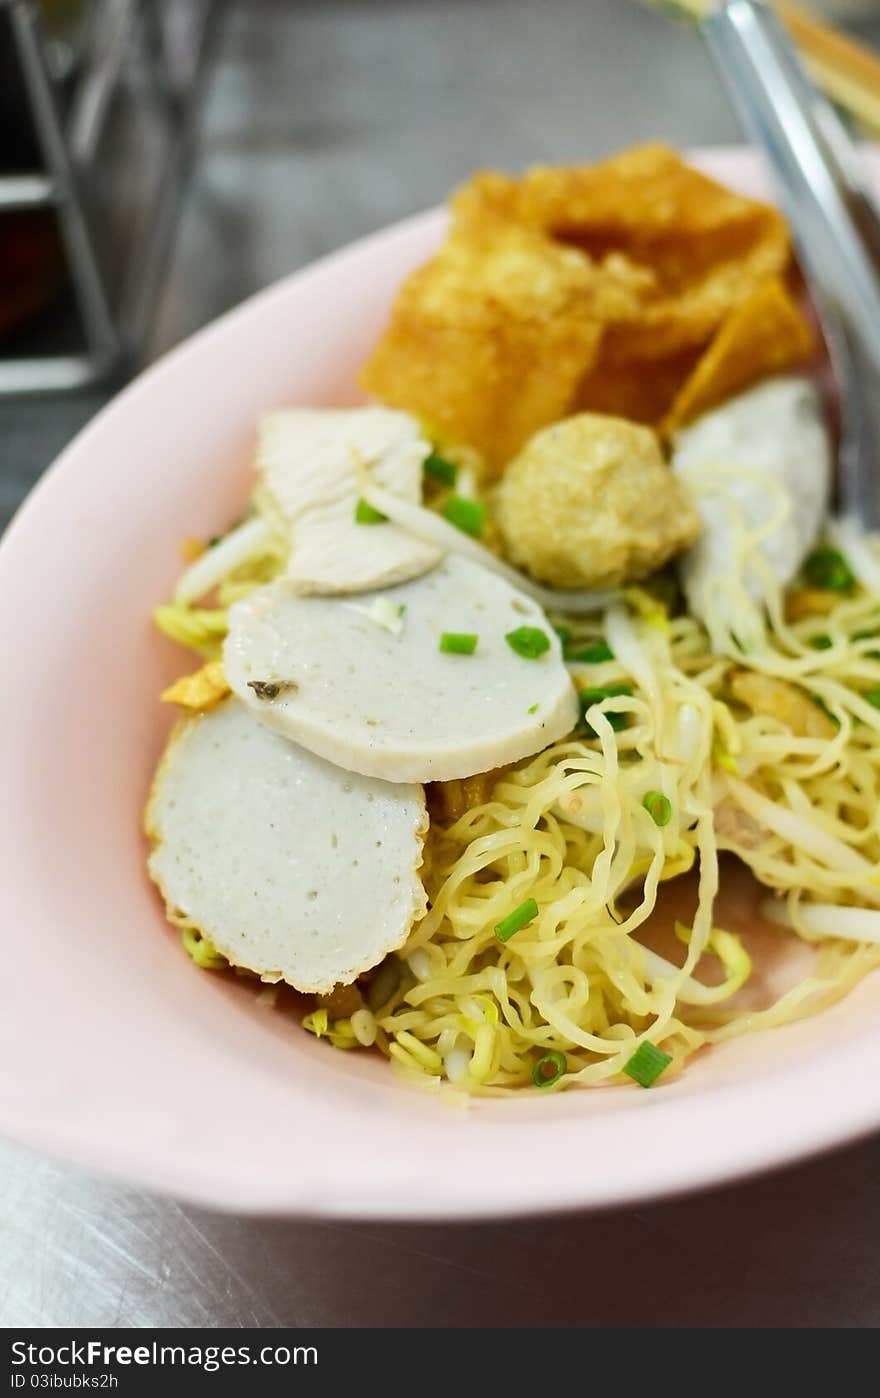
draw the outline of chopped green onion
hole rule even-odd
[[[540,706],[538,702],[536,702],[529,707],[527,711],[528,714],[531,715],[537,712]]]
[[[367,525],[375,524],[386,522],[388,517],[380,511],[376,510],[365,499],[359,498],[356,505],[354,517],[356,522],[360,524]]]
[[[551,642],[545,631],[541,628],[526,626],[522,626],[506,634],[505,638],[508,644],[515,653],[523,658],[536,659],[549,650]]]
[[[540,1088],[552,1086],[563,1076],[567,1068],[567,1062],[564,1054],[552,1049],[540,1057],[533,1065],[531,1074],[534,1085]]]
[[[582,708],[586,710],[591,705],[607,698],[622,696],[632,696],[633,691],[630,685],[622,683],[603,686],[588,687],[579,691]]]
[[[486,507],[480,502],[457,495],[451,495],[444,506],[444,515],[447,520],[462,531],[474,537],[481,537],[484,528],[486,515]]]
[[[213,548],[222,541],[225,536],[221,534],[210,536],[207,542],[207,548]]]
[[[473,655],[478,642],[478,636],[474,634],[444,632],[441,636],[439,644],[439,650],[444,653],[467,655]]]
[[[876,687],[863,692],[861,697],[867,701],[873,707],[880,709],[880,687]]]
[[[628,715],[613,710],[605,712],[605,717],[613,731],[618,732],[622,731],[628,727]],[[587,736],[595,738],[597,734],[590,724],[585,724],[585,729]]]
[[[562,625],[554,625],[553,629],[556,633],[562,645],[567,646],[571,640],[571,630],[568,626]]]
[[[662,793],[658,791],[650,791],[644,796],[642,804],[656,825],[661,828],[669,824],[672,814],[672,806],[670,800]]]
[[[534,920],[538,915],[538,906],[534,898],[529,898],[495,926],[495,935],[501,942],[506,942],[519,931]]]
[[[821,634],[810,638],[809,643],[812,648],[821,651],[826,650],[831,648],[833,644],[832,638],[826,634]]]
[[[804,563],[804,574],[811,585],[821,590],[837,592],[848,592],[855,586],[855,578],[845,558],[838,550],[823,546],[810,554]]]
[[[597,664],[614,659],[614,654],[610,647],[604,642],[600,642],[574,650],[566,650],[565,659],[570,662],[577,662],[589,664]]]
[[[631,687],[625,684],[613,684],[615,685],[589,687],[578,692],[578,697],[583,718],[591,706],[607,698],[621,696],[631,696],[633,692]],[[628,726],[628,714],[612,711],[605,714],[607,720],[614,731],[620,731]],[[596,733],[590,724],[585,725],[587,736],[595,737]]]
[[[423,472],[446,486],[453,486],[457,479],[458,467],[433,450],[423,462]]]
[[[639,1047],[635,1053],[624,1066],[623,1072],[645,1088],[652,1087],[672,1060],[671,1056],[646,1040]]]

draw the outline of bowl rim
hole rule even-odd
[[[146,1160],[123,1141],[109,1149],[106,1139],[96,1143],[68,1121],[60,1131],[48,1120],[18,1125],[0,1105],[0,1130],[6,1139],[88,1171],[195,1203],[247,1214],[402,1220],[492,1219],[607,1208],[649,1200],[658,1200],[737,1181],[823,1153],[862,1138],[880,1127],[880,1097],[873,1084],[880,1069],[880,1029],[875,1036],[845,1042],[808,1074],[789,1068],[737,1086],[737,1099],[746,1118],[753,1113],[775,1122],[772,1139],[758,1131],[742,1131],[724,1116],[724,1090],[696,1113],[708,1134],[706,1148],[685,1159],[680,1152],[646,1161],[626,1162],[615,1176],[608,1170],[598,1179],[568,1166],[552,1195],[535,1200],[531,1183],[511,1170],[505,1180],[481,1181],[475,1189],[435,1192],[428,1181],[404,1193],[373,1175],[355,1189],[338,1163],[298,1174],[264,1173],[247,1180],[221,1168],[211,1178],[152,1157]],[[148,391],[237,322],[258,314],[263,306],[393,244],[442,229],[444,210],[434,207],[357,240],[280,279],[223,313],[149,366],[103,406],[62,451],[20,505],[0,540],[0,611],[6,582],[16,583],[17,549],[40,520],[44,501],[53,495],[59,478],[76,469],[109,420],[127,412],[131,400]],[[721,172],[756,169],[756,152],[742,145],[689,151],[690,157]],[[646,1093],[632,1133],[650,1143],[651,1096]],[[677,1114],[689,1111],[689,1099],[663,1093],[665,1115],[673,1132]],[[559,1131],[589,1145],[589,1113],[584,1113]],[[872,172],[880,178],[880,149],[870,159]],[[848,1079],[847,1093],[838,1092],[841,1075]]]

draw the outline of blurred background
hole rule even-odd
[[[631,0],[341,0],[0,0],[0,473],[0,526],[49,460],[106,397],[108,370],[117,381],[256,289],[359,235],[439,201],[474,166],[583,161],[651,135],[684,145],[735,141],[738,130],[696,33],[683,19],[689,3],[649,4]],[[802,0],[796,11],[834,21],[857,40],[880,40],[880,0]],[[9,396],[53,384],[80,391],[21,409]],[[880,133],[880,85],[874,95]]]
[[[361,235],[438,202],[474,166],[583,161],[651,136],[685,146],[737,141],[737,126],[696,33],[668,11],[632,0],[235,0],[0,0],[0,528],[54,456],[127,374],[258,288]],[[393,1324],[876,1325],[880,1319],[880,1280],[873,1242],[880,1219],[876,1142],[768,1180],[685,1201],[594,1218],[446,1229],[259,1223],[226,1218],[87,1179],[0,1145],[0,1323],[8,1325]],[[798,10],[833,21],[853,39],[880,46],[880,0],[803,1]],[[267,355],[301,354],[293,326],[289,343],[266,346]],[[65,392],[32,393],[42,380],[67,385]],[[34,93],[43,121],[41,141],[34,128]]]

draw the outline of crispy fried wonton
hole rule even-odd
[[[579,409],[602,411],[660,425],[673,409],[679,421],[684,385],[700,374],[688,391],[696,403],[713,378],[721,385],[725,372],[738,389],[772,371],[789,368],[809,353],[799,312],[784,289],[792,258],[785,222],[774,209],[716,184],[662,144],[635,148],[596,165],[576,168],[535,167],[518,179],[494,172],[476,173],[453,197],[450,236],[434,258],[405,282],[393,309],[390,325],[364,370],[362,384],[381,401],[417,414],[440,442],[466,443],[482,452],[495,475],[536,430]],[[710,345],[727,366],[722,372],[702,360]]]

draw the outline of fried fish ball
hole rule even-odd
[[[583,252],[555,244],[537,232],[487,217],[457,224],[439,253],[405,282],[395,304],[390,324],[362,373],[361,384],[385,404],[406,410],[426,421],[438,440],[464,442],[484,454],[490,473],[495,473],[534,431],[568,412],[577,386],[596,360],[605,322],[624,321],[638,311],[638,295],[626,276],[596,266]]]
[[[534,436],[508,468],[496,494],[496,516],[509,558],[541,581],[562,588],[605,587],[641,578],[660,568],[671,556],[693,543],[699,531],[699,518],[692,502],[664,461],[658,438],[652,430],[623,419],[584,412],[549,427]]]

